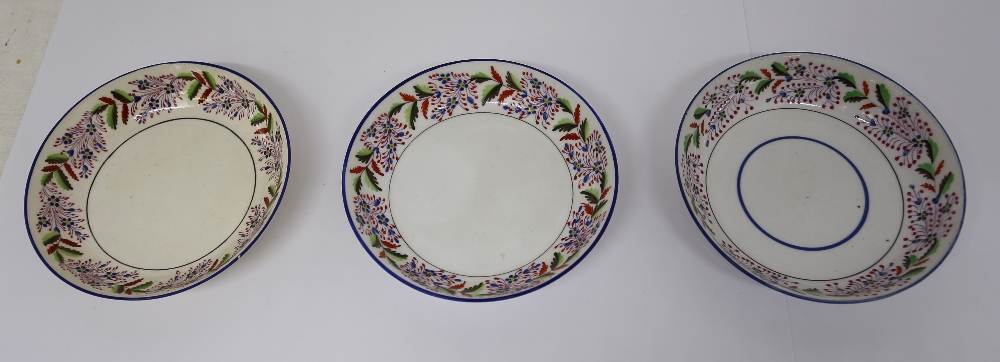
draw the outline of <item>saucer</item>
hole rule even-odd
[[[767,286],[794,297],[820,302],[841,303],[863,302],[891,296],[919,282],[937,268],[954,245],[964,216],[965,195],[964,178],[958,156],[944,129],[930,111],[903,87],[877,71],[846,59],[814,53],[779,53],[749,59],[720,73],[699,91],[685,112],[676,143],[676,167],[680,188],[692,217],[713,246],[738,269]]]
[[[559,278],[580,262],[600,239],[613,211],[617,194],[617,168],[612,144],[599,117],[580,95],[563,82],[536,68],[500,60],[464,60],[433,67],[413,76],[391,89],[373,106],[356,130],[344,162],[343,179],[344,206],[357,236],[376,263],[401,282],[430,295],[457,301],[490,301],[515,297],[536,290]]]
[[[148,66],[123,75],[97,88],[72,107],[53,128],[40,147],[27,181],[25,197],[25,219],[30,239],[43,263],[59,278],[81,291],[104,298],[133,300],[158,298],[185,291],[220,273],[246,252],[267,226],[284,193],[290,158],[290,151],[283,119],[269,97],[251,80],[227,67],[197,62],[178,62]]]

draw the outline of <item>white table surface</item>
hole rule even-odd
[[[996,99],[1000,59],[1000,2],[804,1],[729,0],[657,3],[504,1],[500,2],[266,2],[64,2],[0,182],[0,275],[6,276],[0,303],[0,360],[204,360],[609,361],[974,361],[995,359],[995,344],[1000,338],[998,243],[988,228],[996,224],[999,203]],[[940,269],[912,289],[885,300],[854,305],[828,305],[790,298],[758,284],[731,266],[701,235],[684,206],[676,184],[672,147],[682,112],[700,87],[719,71],[750,56],[785,50],[817,51],[846,57],[880,70],[916,94],[942,122],[962,157],[969,197],[965,224],[956,247]],[[586,97],[601,116],[616,146],[622,186],[614,218],[595,251],[565,278],[526,296],[495,303],[457,303],[426,296],[394,280],[367,256],[343,214],[339,168],[354,128],[374,102],[396,83],[429,66],[463,58],[503,58],[536,66],[561,78]],[[23,189],[33,156],[50,128],[80,97],[111,78],[146,65],[173,60],[196,60],[221,64],[246,74],[267,90],[286,118],[294,157],[287,192],[277,216],[251,251],[227,272],[190,291],[162,299],[139,302],[105,300],[76,291],[46,271],[29,242],[23,220]]]

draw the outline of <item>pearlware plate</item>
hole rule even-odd
[[[84,292],[106,298],[132,300],[158,298],[188,290],[226,269],[252,246],[271,219],[284,193],[290,156],[283,119],[269,97],[251,80],[232,70],[209,63],[177,62],[150,66],[125,74],[97,88],[69,110],[46,137],[32,166],[25,192],[25,221],[32,244],[47,267],[62,280]]]
[[[381,267],[405,284],[433,296],[462,301],[498,300],[519,296],[548,284],[575,267],[599,240],[613,211],[617,192],[617,171],[613,146],[598,116],[577,92],[546,72],[520,64],[497,60],[470,60],[450,63],[427,69],[394,87],[374,105],[359,126],[345,158],[343,184],[345,210],[362,245]]]
[[[879,72],[845,59],[814,53],[780,53],[749,59],[722,72],[699,91],[685,112],[676,142],[676,168],[681,191],[694,220],[721,254],[747,275],[780,292],[803,299],[835,303],[863,302],[888,297],[917,283],[939,266],[954,244],[964,216],[965,192],[963,171],[953,145],[936,118],[910,92]]]

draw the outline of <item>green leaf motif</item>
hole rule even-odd
[[[553,131],[562,132],[567,132],[577,127],[573,120],[567,118],[563,118],[557,123],[553,127]]]
[[[405,103],[400,103],[396,102],[398,103],[393,103],[389,110],[388,111],[388,117],[392,117],[401,111],[402,107]]]
[[[492,77],[481,72],[477,72],[471,76],[471,80],[475,81],[476,83],[480,83],[480,84],[484,82],[493,80]]]
[[[506,74],[506,85],[509,87],[518,91],[523,91],[519,83],[519,79],[515,76],[509,70]]]
[[[863,101],[869,99],[866,95],[860,91],[856,90],[853,90],[846,93],[843,98],[845,102],[854,103]]]
[[[750,82],[762,79],[760,75],[753,71],[747,71],[747,72],[743,74],[740,78],[740,82]]]
[[[594,188],[592,188],[579,192],[587,199],[589,203],[593,204],[597,204],[599,202],[601,191]]]
[[[593,215],[598,215],[603,208],[607,204],[607,200],[603,200],[594,208],[594,212]]]
[[[486,87],[483,92],[482,105],[484,105],[488,102],[493,100],[499,95],[501,88],[501,84],[493,84]]]
[[[360,194],[361,186],[362,188],[362,183],[360,175],[356,177],[355,176],[353,183],[353,188],[356,194]]]
[[[936,158],[938,155],[939,149],[937,143],[929,138],[923,141],[925,146],[932,163],[936,162]]]
[[[176,75],[177,78],[187,80],[194,80],[197,79],[193,76],[191,72],[181,72]]]
[[[891,102],[890,94],[887,89],[885,84],[876,84],[876,95],[878,100],[884,108],[889,108],[888,106]]]
[[[554,270],[563,264],[565,260],[563,254],[560,252],[555,252],[553,258],[551,262],[551,266]]]
[[[377,234],[373,234],[369,237],[370,241],[371,247],[376,248],[381,248],[381,245],[378,237]]]
[[[111,288],[112,292],[117,293],[115,294],[120,294],[124,291],[125,287],[121,285],[116,285]]]
[[[53,172],[54,174],[54,178],[59,186],[63,189],[69,191],[74,190],[69,182],[69,180],[63,172],[62,169],[57,169]]]
[[[607,190],[608,186],[608,177],[606,169],[605,171],[602,171],[600,184],[601,182],[601,190]]]
[[[49,173],[46,173],[42,176],[40,184],[44,186],[45,185],[52,179],[53,175],[50,171]]]
[[[925,267],[921,267],[912,270],[898,277],[898,279],[901,279],[910,278],[918,274],[919,274],[925,270]]]
[[[66,256],[74,257],[78,257],[83,255],[81,252],[61,246],[60,245],[57,249],[58,252]]]
[[[415,120],[417,119],[419,107],[416,106],[418,102],[414,101],[415,102],[411,102],[407,110],[407,122],[410,128],[415,130]]]
[[[480,292],[485,289],[485,284],[482,282],[472,286],[464,289],[460,291],[460,293],[465,294],[476,294]]]
[[[49,233],[42,237],[42,244],[44,245],[48,245],[53,243],[59,240],[61,236],[59,232],[54,231]]]
[[[684,152],[687,153],[689,149],[689,147],[692,141],[693,135],[694,134],[686,134],[684,138]]]
[[[426,85],[417,85],[413,86],[413,88],[418,98],[422,98],[429,97],[434,95],[434,92],[429,89]]]
[[[45,161],[50,164],[61,164],[67,162],[70,158],[66,155],[61,153],[57,153],[55,154],[50,154],[50,155],[46,157]]]
[[[117,105],[110,105],[107,109],[106,118],[106,122],[111,129],[115,131],[117,124]]]
[[[262,113],[257,113],[251,118],[250,123],[252,126],[256,126],[263,122],[266,118],[266,116]]]
[[[63,255],[57,252],[53,254],[54,259],[60,264],[64,263],[64,260]]]
[[[202,74],[207,82],[208,82],[208,85],[211,89],[216,90],[217,88],[216,83],[214,78],[210,73],[206,71],[202,71]]]
[[[933,165],[930,163],[924,163],[917,165],[916,171],[928,179],[933,180],[935,179]]]
[[[268,190],[269,194],[273,197],[277,197],[277,190],[276,185],[273,184],[268,186]]]
[[[760,82],[759,82],[755,89],[755,94],[759,94],[771,84],[774,80],[772,79],[767,79]]]
[[[939,246],[940,242],[937,240],[935,240],[931,247],[928,250],[920,259],[923,260],[923,259],[927,259],[928,257],[936,252]]]
[[[387,248],[383,248],[383,251],[385,251],[386,257],[396,262],[403,262],[408,260],[408,256],[397,252]]]
[[[374,151],[370,149],[366,148],[362,148],[357,152],[356,157],[361,163],[363,163],[367,164],[371,158],[371,155],[372,157]]]
[[[909,268],[921,259],[916,256],[917,255],[909,255],[903,259],[903,267],[905,268]]]
[[[782,64],[778,62],[774,62],[771,66],[772,70],[777,74],[784,76],[791,76],[788,72],[786,67]]]
[[[254,103],[259,113],[264,113],[264,108],[262,103],[258,100],[254,100]]]
[[[99,103],[92,107],[91,112],[92,114],[96,114],[101,112],[107,108],[107,104],[102,102],[103,103]]]
[[[938,195],[944,195],[950,188],[950,186],[954,179],[954,174],[951,172],[949,172],[942,181],[939,188],[939,192]]]
[[[709,109],[699,107],[694,111],[693,115],[695,119],[699,119],[707,113],[709,112]]]
[[[188,88],[186,92],[187,97],[190,101],[191,100],[196,96],[199,89],[201,85],[200,81],[194,80]]]
[[[148,288],[153,285],[153,281],[149,281],[147,282],[131,288],[134,291],[142,291]]]
[[[584,119],[580,126],[580,134],[583,141],[586,142],[590,130],[589,127],[589,123],[587,119]]]
[[[696,147],[696,148],[700,148],[700,133],[697,131],[695,131],[693,135],[693,141]]]
[[[124,104],[129,104],[134,102],[134,98],[130,95],[124,91],[120,89],[114,89],[111,93],[114,98],[120,102]]]
[[[834,78],[849,87],[857,89],[857,85],[854,76],[850,74],[846,73],[840,72]]]
[[[557,101],[560,105],[563,111],[573,114],[574,112],[572,105],[571,107],[571,103],[568,99],[562,98],[557,98]]]
[[[366,183],[368,184],[369,188],[376,192],[380,192],[382,191],[373,172],[372,172],[370,168],[365,168],[364,174]]]

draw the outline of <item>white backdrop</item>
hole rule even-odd
[[[1000,274],[994,262],[1000,248],[989,228],[997,223],[1000,170],[993,132],[999,132],[995,96],[1000,60],[1000,2],[880,2],[734,0],[671,2],[382,2],[330,3],[245,1],[65,2],[0,183],[0,273],[5,280],[0,298],[0,360],[178,360],[462,360],[898,361],[989,360],[1000,334],[1000,314],[995,311]],[[909,89],[931,109],[947,129],[962,158],[969,195],[965,225],[955,249],[941,268],[914,288],[885,300],[855,305],[826,305],[787,297],[758,284],[728,264],[701,235],[682,203],[674,174],[672,145],[683,111],[697,90],[718,72],[750,56],[789,50],[817,51],[846,57],[877,69]],[[551,285],[523,297],[495,303],[457,303],[429,297],[394,280],[367,256],[344,216],[340,188],[340,166],[352,132],[371,105],[391,87],[412,74],[439,63],[466,58],[502,58],[540,67],[576,88],[600,114],[616,147],[622,181],[617,208],[604,238],[575,270]],[[267,91],[285,116],[294,153],[288,191],[273,222],[249,253],[225,273],[192,290],[168,298],[139,302],[106,300],[81,293],[54,277],[39,261],[28,240],[23,219],[23,189],[32,158],[52,125],[81,97],[111,78],[146,65],[179,59],[217,63],[245,73]]]

